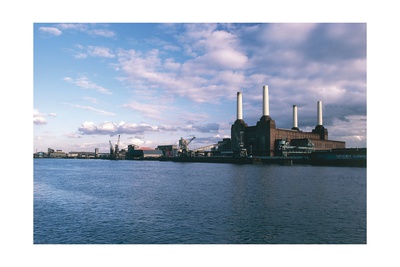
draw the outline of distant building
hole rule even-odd
[[[88,159],[91,158],[95,158],[96,156],[96,152],[69,152],[68,155],[69,158],[84,158]]]
[[[42,152],[37,152],[33,154],[33,157],[36,158],[47,158],[47,153],[40,151]]]
[[[62,151],[63,150],[55,150],[51,148],[48,148],[48,150],[47,157],[52,158],[64,158],[68,157],[68,154],[67,153]]]
[[[158,158],[164,155],[162,150],[157,150],[141,149],[137,149],[138,147],[133,145],[129,145],[128,148],[128,150],[126,154],[126,159],[134,159],[153,158]]]
[[[178,156],[178,149],[177,145],[161,145],[157,147],[157,150],[161,150],[163,152],[163,156],[168,157],[174,157]]]

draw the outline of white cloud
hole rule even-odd
[[[90,56],[96,57],[113,58],[115,57],[115,55],[111,53],[110,49],[105,47],[92,46],[88,46],[88,52]]]
[[[125,122],[115,123],[108,121],[103,122],[97,125],[92,122],[85,121],[78,129],[79,132],[86,135],[104,135],[127,134],[143,134],[146,132],[158,132],[159,130],[157,126],[150,126],[152,125],[142,123],[142,124],[129,123]]]
[[[183,64],[175,63],[170,57],[164,61],[159,57],[158,51],[154,50],[144,54],[132,50],[128,51],[122,51],[118,54],[119,60],[119,65],[117,68],[123,70],[126,75],[123,80],[128,81],[133,88],[140,88],[149,93],[149,88],[162,88],[164,93],[174,96],[185,97],[196,102],[211,102],[218,103],[221,97],[226,97],[226,92],[233,92],[239,88],[237,84],[233,85],[233,81],[239,82],[244,82],[243,73],[232,70],[218,71],[212,68],[219,68],[224,64],[231,66],[241,66],[243,63],[241,57],[233,56],[234,60],[229,57],[224,60],[224,54],[210,58],[199,58],[196,60],[185,61]],[[229,75],[233,79],[229,81],[229,86],[223,83]],[[232,67],[227,68],[232,69]]]
[[[63,30],[74,31],[78,31],[86,33],[92,36],[98,36],[110,38],[114,37],[116,34],[112,31],[107,29],[103,29],[104,25],[100,24],[92,24],[72,23],[64,23],[60,24],[57,24],[57,27],[63,29]]]
[[[110,38],[115,36],[115,33],[112,31],[104,29],[92,29],[94,30],[89,30],[88,33],[92,35],[106,37]]]
[[[82,53],[78,52],[79,53],[75,53],[74,56],[76,59],[83,59],[87,58],[88,55],[86,53]]]
[[[204,55],[194,59],[201,64],[208,66],[213,66],[213,68],[219,67],[224,70],[229,69],[240,69],[244,67],[248,60],[248,58],[243,54],[239,52],[232,49],[222,49],[218,50],[214,50],[209,52]]]
[[[112,116],[117,115],[114,113],[102,110],[89,106],[85,106],[74,104],[65,103],[67,104],[77,108],[79,108],[91,111],[99,115]]]
[[[58,36],[62,34],[62,30],[61,32],[58,28],[52,27],[41,27],[38,29],[42,32],[56,36]]]
[[[88,27],[87,24],[75,23],[60,23],[62,24],[57,24],[57,27],[67,30],[76,30],[83,31],[87,30]]]
[[[182,127],[178,126],[168,126],[164,125],[156,126],[145,123],[136,124],[122,121],[118,123],[113,122],[109,121],[105,121],[96,125],[94,122],[84,121],[78,129],[79,133],[85,135],[106,135],[127,134],[142,135],[147,133],[170,132],[182,131],[185,132],[210,133],[217,133],[219,130],[219,124],[215,123],[208,123],[202,124],[198,123],[194,124],[186,124]]]
[[[33,123],[36,125],[43,125],[47,124],[47,120],[46,118],[47,116],[52,117],[56,117],[56,115],[55,113],[51,113],[47,114],[40,113],[38,109],[33,109]]]
[[[47,120],[43,117],[34,117],[33,119],[33,123],[36,125],[42,125],[47,124]]]
[[[82,88],[87,89],[92,89],[104,94],[112,94],[109,90],[90,81],[87,77],[83,76],[81,77],[80,77],[75,80],[73,78],[69,77],[64,77],[63,80],[68,81],[66,82],[72,83]]]
[[[243,70],[248,63],[249,59],[242,49],[237,35],[223,30],[216,30],[216,25],[212,24],[184,24],[187,31],[176,38],[181,41],[180,46],[190,48],[190,57],[182,61],[169,56],[164,59],[164,54],[155,49],[143,53],[133,50],[120,50],[118,54],[118,65],[114,68],[122,71],[127,76],[120,78],[130,83],[131,88],[139,88],[149,93],[149,88],[159,88],[165,94],[186,98],[199,103],[219,103],[222,98],[234,98],[235,92],[249,82],[245,78]],[[153,91],[159,95],[160,92]]]
[[[247,56],[241,50],[238,37],[234,34],[223,30],[215,30],[215,25],[209,25],[206,27],[200,27],[204,30],[199,33],[193,33],[193,31],[198,31],[198,27],[192,28],[188,27],[189,31],[186,34],[185,40],[193,46],[196,51],[196,56],[194,59],[195,63],[197,61],[201,64],[205,65],[209,68],[216,69],[220,68],[225,70],[228,69],[240,69],[244,67],[248,60]]]
[[[130,101],[129,103],[121,105],[124,107],[135,111],[140,113],[145,117],[158,120],[162,119],[163,111],[165,108],[160,105],[154,104],[148,104],[135,101]]]

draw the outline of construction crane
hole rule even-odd
[[[120,135],[118,135],[118,140],[116,145],[115,143],[115,149],[111,142],[111,140],[109,140],[110,148],[110,159],[118,159],[119,157],[119,151],[120,139]]]
[[[110,157],[111,159],[114,158],[115,152],[114,153],[114,148],[111,142],[111,140],[109,140],[110,148]]]
[[[116,143],[115,148],[115,159],[118,159],[119,157],[119,151],[120,139],[120,135],[118,135],[117,145]]]
[[[181,136],[181,139],[179,141],[179,145],[181,156],[188,156],[189,151],[188,149],[188,145],[196,138],[194,137],[189,140],[183,139]]]

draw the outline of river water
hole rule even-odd
[[[151,161],[123,161],[64,159],[34,159],[34,244],[366,244],[366,168],[344,167],[320,167],[304,165],[283,166],[277,165],[248,165],[197,163],[182,163]]]

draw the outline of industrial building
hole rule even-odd
[[[294,154],[297,153],[309,153],[315,150],[324,150],[341,148],[345,148],[345,142],[339,141],[328,140],[328,130],[323,126],[322,115],[322,101],[317,101],[317,124],[311,132],[303,132],[298,128],[297,107],[295,104],[293,107],[293,127],[290,129],[281,129],[276,127],[276,123],[271,117],[269,113],[269,102],[268,87],[266,84],[263,88],[263,112],[261,117],[255,126],[248,126],[243,119],[242,100],[242,92],[237,92],[237,118],[231,128],[231,148],[234,155],[245,156],[277,156],[284,155],[289,151]]]
[[[160,145],[155,149],[158,150],[159,150],[163,152],[163,156],[166,157],[177,157],[178,155],[178,149],[177,145]]]
[[[135,159],[154,158],[158,158],[163,156],[163,151],[161,150],[143,149],[139,149],[138,146],[133,145],[129,145],[128,148],[128,150],[125,156],[126,159]]]

